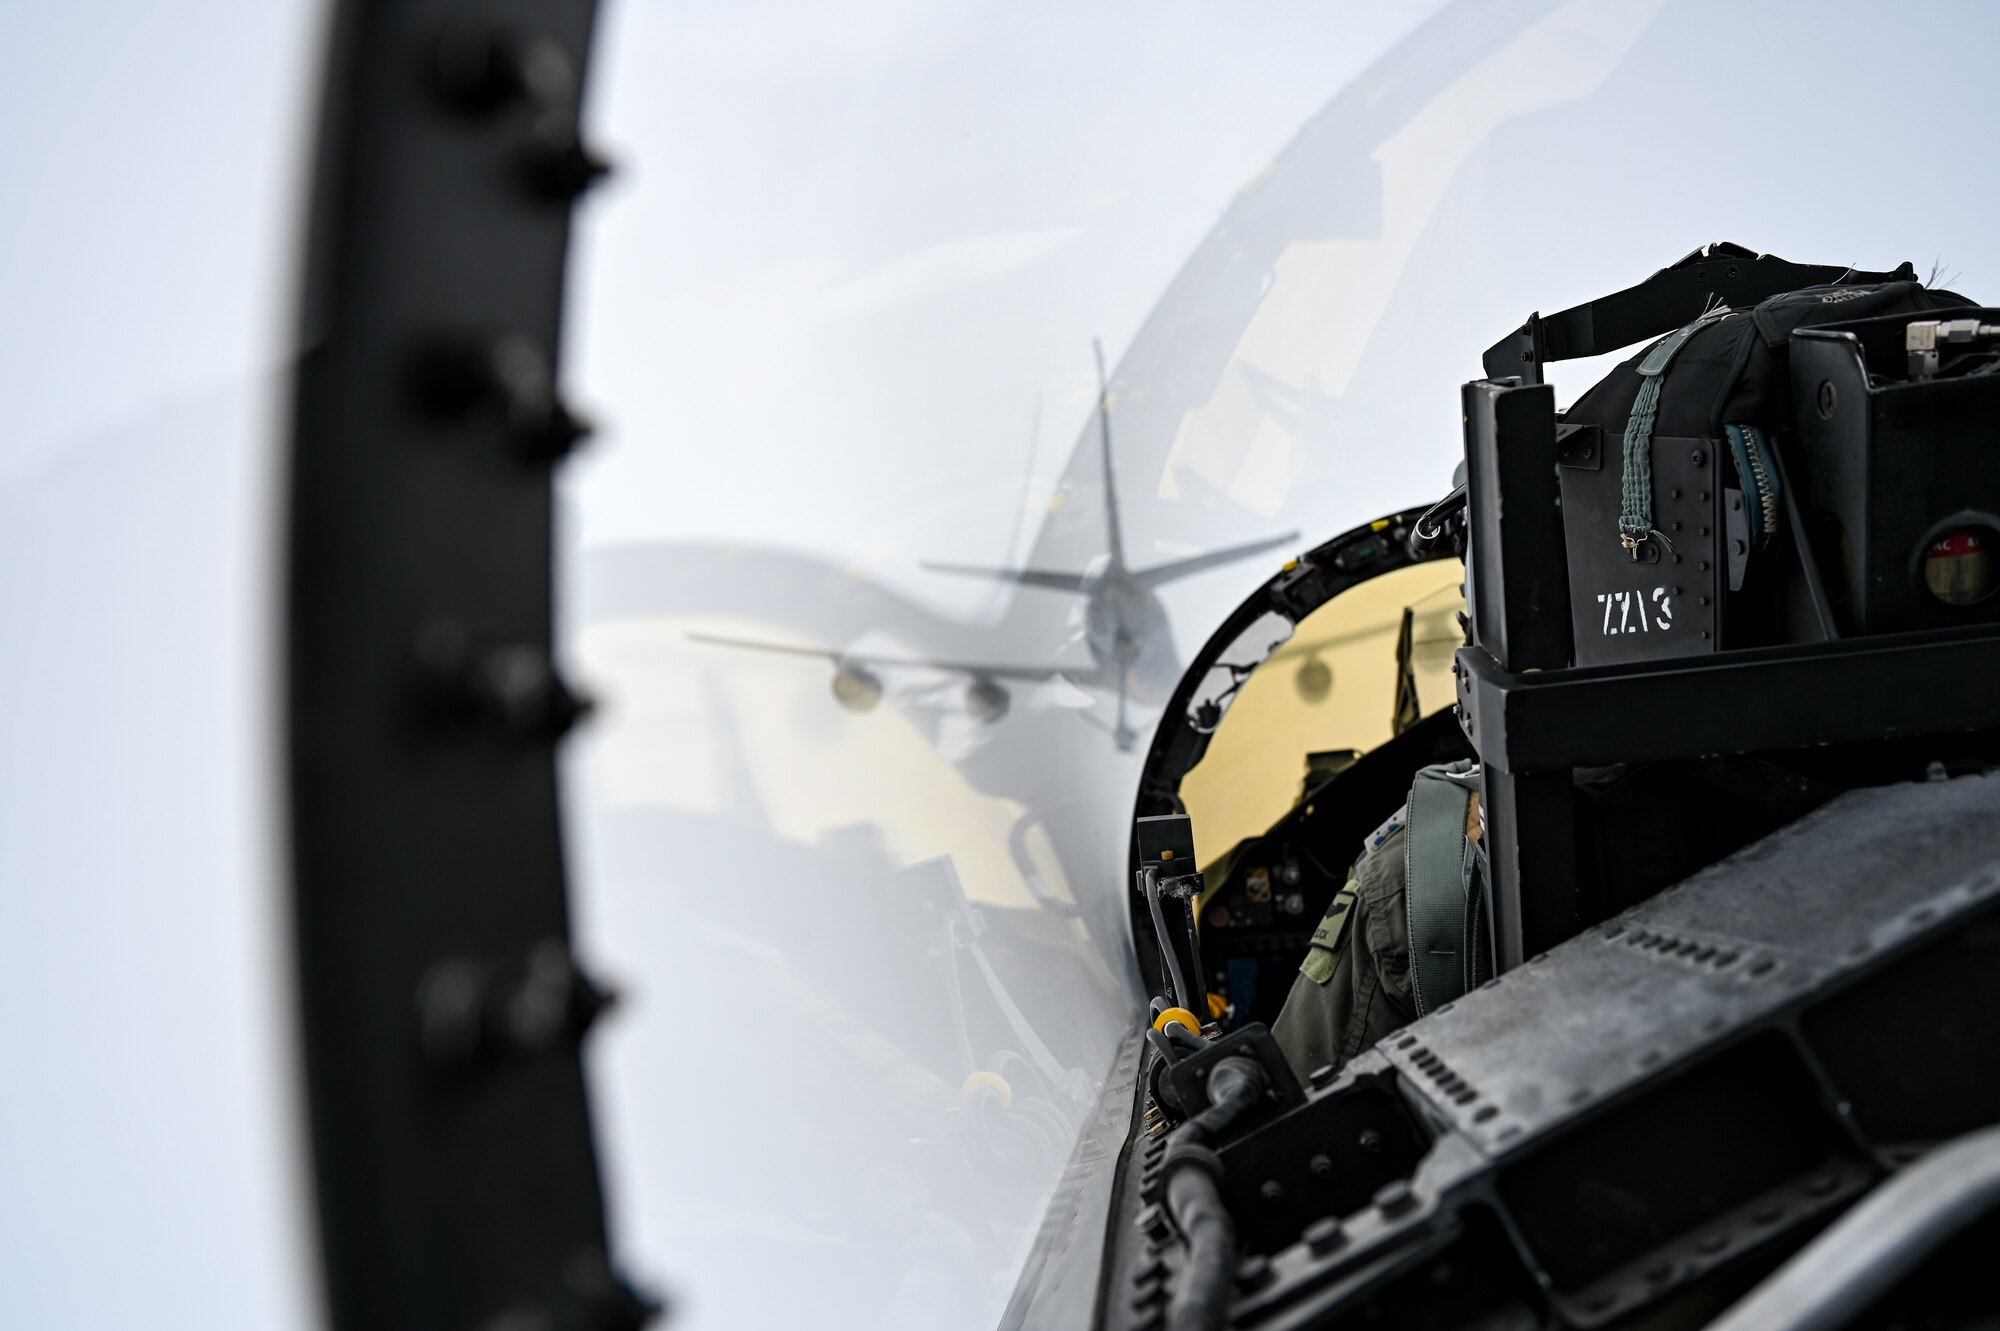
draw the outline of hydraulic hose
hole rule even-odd
[[[1221,1196],[1222,1163],[1208,1145],[1260,1098],[1267,1082],[1263,1067],[1250,1057],[1228,1057],[1215,1064],[1208,1080],[1209,1105],[1178,1129],[1163,1161],[1164,1192],[1169,1212],[1187,1243],[1188,1262],[1169,1309],[1168,1331],[1217,1331],[1225,1325],[1236,1265],[1236,1236],[1233,1220]]]
[[[1167,1177],[1165,1200],[1188,1245],[1188,1262],[1168,1312],[1168,1331],[1217,1331],[1224,1326],[1234,1279],[1236,1241],[1233,1220],[1223,1202],[1215,1174],[1190,1160]],[[1213,1152],[1196,1148],[1213,1160]],[[1219,1173],[1219,1159],[1212,1168]]]

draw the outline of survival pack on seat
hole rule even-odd
[[[1919,281],[1909,263],[1886,273],[1790,262],[1727,244],[1696,252],[1637,286],[1550,317],[1534,316],[1485,355],[1487,375],[1540,381],[1541,365],[1652,340],[1587,391],[1559,418],[1556,457],[1576,665],[1611,663],[2000,619],[1992,562],[2000,536],[2000,450],[1990,443],[2000,412],[2000,313]]]

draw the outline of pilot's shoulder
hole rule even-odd
[[[1385,847],[1407,825],[1410,806],[1406,803],[1363,839],[1361,852],[1354,865],[1356,873]]]

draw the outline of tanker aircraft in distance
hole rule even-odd
[[[1083,717],[1107,731],[1121,751],[1132,750],[1138,737],[1127,717],[1131,697],[1158,702],[1169,695],[1182,675],[1158,589],[1173,581],[1248,558],[1297,540],[1296,531],[1181,558],[1137,571],[1128,566],[1123,537],[1110,431],[1112,399],[1100,342],[1093,340],[1099,387],[1097,406],[1101,449],[1106,551],[1082,570],[993,567],[941,562],[925,562],[925,569],[1051,591],[1081,598],[1074,620],[1090,660],[1079,664],[1006,664],[874,655],[691,632],[691,641],[822,658],[834,665],[833,695],[842,706],[862,712],[878,704],[884,691],[881,671],[903,669],[944,671],[969,677],[964,699],[967,712],[980,723],[996,723],[1006,715],[1012,701],[1006,681],[1045,681],[1059,677],[1115,697],[1114,717],[1108,722],[1086,712]]]

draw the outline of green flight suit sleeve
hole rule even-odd
[[[1319,926],[1272,1033],[1302,1081],[1320,1066],[1341,1066],[1362,1051],[1415,1018],[1409,978],[1409,949],[1404,894],[1403,832],[1398,829],[1358,863]]]

